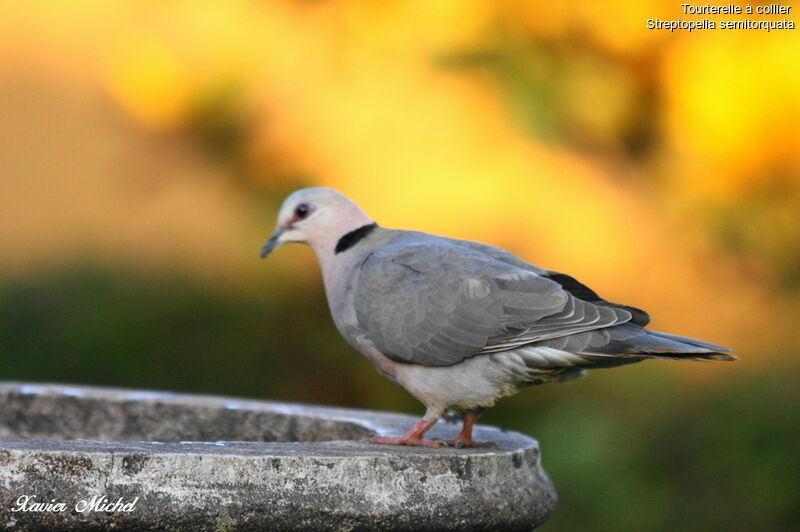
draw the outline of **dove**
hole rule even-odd
[[[492,444],[473,440],[472,429],[482,410],[530,385],[564,382],[582,377],[591,369],[616,367],[649,359],[707,360],[736,360],[728,348],[692,338],[648,330],[649,314],[637,308],[607,301],[572,276],[533,265],[504,250],[485,244],[414,231],[382,228],[349,198],[330,188],[318,187],[299,190],[288,196],[279,210],[276,230],[261,248],[262,259],[284,243],[304,243],[312,248],[319,262],[332,319],[344,340],[373,363],[379,372],[403,386],[426,407],[425,415],[403,436],[374,436],[370,441],[383,444],[436,447],[443,443],[461,448]],[[463,414],[463,428],[454,440],[442,441],[423,438],[425,434],[450,409]]]

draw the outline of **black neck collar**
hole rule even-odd
[[[355,229],[343,235],[338,241],[335,247],[335,254],[338,254],[347,250],[369,235],[372,231],[378,227],[377,223],[371,223],[373,224],[368,224]]]

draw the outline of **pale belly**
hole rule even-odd
[[[511,376],[488,355],[474,357],[456,365],[445,367],[431,367],[409,364],[398,364],[395,369],[397,381],[431,410],[439,414],[452,406],[467,410],[480,407],[487,408],[493,406],[498,399],[515,393],[525,384]]]
[[[362,344],[359,350],[369,358],[380,372],[399,383],[428,408],[428,415],[439,416],[449,408],[454,407],[466,410],[492,407],[500,398],[509,396],[530,385],[570,380],[583,376],[584,371],[577,367],[581,356],[545,347],[526,347],[514,350],[491,354],[477,355],[453,366],[435,367],[395,362],[381,354],[372,345]]]

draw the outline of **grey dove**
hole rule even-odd
[[[372,437],[373,443],[438,446],[440,442],[422,438],[449,408],[464,412],[463,428],[456,439],[445,443],[461,447],[482,445],[472,439],[472,428],[481,411],[528,385],[568,381],[584,376],[588,369],[615,367],[654,358],[686,360],[734,360],[725,347],[690,338],[648,330],[649,315],[640,309],[603,300],[598,294],[569,275],[537,267],[501,249],[484,244],[418,232],[381,228],[350,199],[330,188],[312,188],[295,191],[285,200],[278,214],[277,229],[260,251],[263,259],[283,243],[295,242],[309,244],[319,260],[332,319],[346,341],[370,360],[381,373],[402,385],[427,407],[425,415],[404,437]]]

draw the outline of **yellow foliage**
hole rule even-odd
[[[77,2],[0,3],[0,71],[7,79],[28,68],[46,73],[55,86],[77,79],[87,92],[105,90],[124,113],[145,130],[191,131],[202,100],[211,88],[233,84],[248,106],[239,154],[251,187],[279,191],[289,175],[307,175],[307,182],[337,187],[360,203],[384,225],[413,228],[497,243],[547,267],[568,270],[611,297],[627,298],[632,304],[661,304],[673,323],[692,325],[708,306],[682,312],[689,300],[713,301],[716,294],[727,302],[726,331],[736,330],[761,292],[742,265],[715,246],[705,227],[670,219],[672,203],[692,213],[713,202],[735,205],[758,183],[800,175],[800,104],[799,33],[744,31],[673,33],[645,29],[646,18],[680,18],[679,5],[665,0],[560,3],[549,1],[410,0],[391,2],[352,0],[317,2],[234,0],[187,0],[174,2],[86,0]],[[0,258],[22,257],[26,241],[67,242],[77,250],[86,239],[123,256],[126,240],[166,258],[175,247],[174,261],[187,261],[202,270],[212,263],[239,272],[241,253],[208,253],[204,240],[191,234],[187,220],[202,219],[216,241],[243,250],[257,231],[246,223],[243,189],[220,177],[220,185],[208,187],[207,177],[198,177],[195,194],[188,179],[157,190],[147,217],[128,203],[128,187],[140,177],[126,174],[119,163],[86,173],[93,179],[75,179],[84,197],[75,209],[62,209],[55,193],[41,203],[56,206],[19,216],[18,231],[0,236]],[[17,180],[5,199],[11,213],[39,192],[73,190],[34,183],[48,172],[30,171],[30,185],[6,171],[0,180]],[[508,94],[521,95],[530,116],[550,118],[549,129],[521,128]],[[475,62],[472,71],[441,68],[440,58],[459,54]],[[62,121],[106,121],[108,110],[92,99],[102,112],[63,116]],[[89,158],[113,154],[98,133],[84,155]],[[718,281],[709,281],[699,256],[716,263]],[[205,176],[195,168],[201,158],[186,156],[187,175]],[[778,255],[779,236],[762,249]],[[174,208],[177,230],[164,232]],[[513,46],[506,51],[499,36],[512,36]],[[154,173],[156,182],[173,183],[163,172]],[[642,141],[644,157],[628,147]],[[722,294],[747,278],[749,286]],[[662,177],[661,187],[646,184]],[[12,96],[16,89],[1,78]],[[25,149],[12,154],[25,159]]]
[[[669,50],[665,71],[666,85],[669,89],[669,138],[680,156],[690,161],[697,171],[673,172],[681,187],[689,187],[701,196],[733,199],[747,193],[753,180],[766,180],[772,178],[774,169],[786,170],[793,166],[795,175],[800,175],[800,78],[797,67],[800,36],[795,32],[782,34],[727,31],[720,35],[695,35]]]
[[[124,42],[116,43],[109,56],[106,78],[111,93],[130,114],[147,126],[158,128],[168,128],[177,126],[183,122],[189,105],[191,92],[191,81],[184,65],[169,47],[146,34],[128,37]]]

